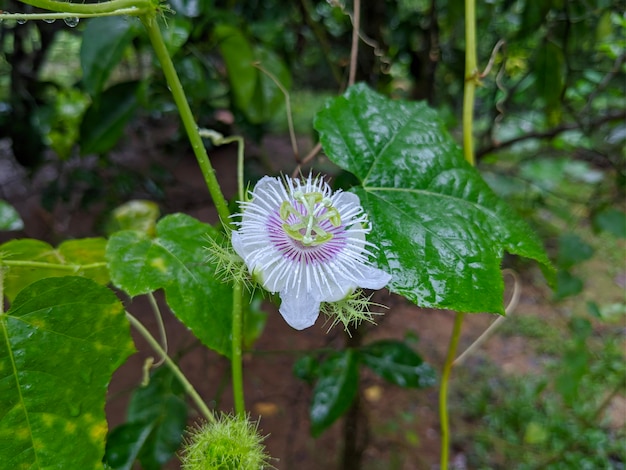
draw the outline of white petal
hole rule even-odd
[[[332,199],[332,203],[335,208],[341,213],[345,213],[356,208],[360,208],[360,201],[357,195],[349,192],[338,192],[333,195]]]
[[[361,278],[358,282],[359,287],[376,290],[382,288],[390,282],[392,276],[379,269],[369,266],[363,266],[362,270],[358,272],[357,276],[360,276]]]
[[[298,296],[297,289],[282,291],[280,295],[282,301],[279,311],[287,323],[295,329],[300,330],[307,328],[313,325],[319,316],[320,302],[315,300],[310,294],[306,293],[302,290]]]
[[[343,299],[354,291],[358,286],[341,274],[334,263],[315,266],[311,270],[311,274],[314,282],[311,283],[311,289],[310,294],[316,299],[321,302],[333,302]]]
[[[233,248],[238,255],[245,260],[247,255],[250,254],[251,248],[248,244],[248,246],[242,243],[240,233],[236,231],[231,231],[231,241]]]

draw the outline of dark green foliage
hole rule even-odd
[[[343,414],[348,410],[358,391],[359,380],[358,369],[358,355],[354,350],[348,349],[332,355],[321,364],[317,373],[317,381],[313,391],[313,396],[310,408],[311,430],[312,435],[317,437]]]
[[[149,383],[136,389],[129,404],[126,423],[114,429],[108,437],[105,460],[111,468],[118,470],[125,469],[130,470],[138,458],[143,468],[147,470],[157,470],[174,456],[182,441],[187,421],[187,406],[184,400],[184,392],[178,381],[167,367],[161,367],[151,375]]]
[[[81,151],[83,155],[94,153],[102,154],[107,152],[113,148],[121,137],[128,122],[133,116],[138,106],[138,95],[140,82],[128,82],[115,85],[99,95],[85,113],[81,128]]]
[[[368,345],[361,350],[362,363],[389,382],[402,387],[422,388],[433,386],[436,380],[434,370],[429,364],[425,363],[417,353],[403,342],[391,340],[383,340]]]
[[[395,340],[383,340],[355,349],[349,348],[343,351],[332,354],[319,363],[312,354],[304,356],[294,363],[294,375],[310,384],[315,382],[310,410],[311,432],[314,437],[318,436],[330,426],[348,410],[357,396],[359,384],[359,365],[365,366],[390,383],[405,388],[425,388],[433,386],[436,381],[434,369],[428,364],[412,349],[406,343]]]

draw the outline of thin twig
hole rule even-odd
[[[213,413],[202,399],[198,393],[180,369],[161,347],[158,342],[141,322],[127,311],[126,316],[129,321],[138,332],[161,357],[165,363],[179,380],[185,391],[191,398],[206,419],[215,424],[216,419]]]
[[[565,123],[545,131],[532,132],[504,141],[494,143],[477,151],[475,155],[479,158],[496,150],[500,150],[522,141],[530,139],[546,139],[553,138],[560,134],[569,130],[574,130],[582,128],[578,123]],[[606,123],[626,119],[626,111],[620,111],[609,113],[587,123],[586,128],[591,129]]]
[[[290,100],[290,96],[288,91],[277,78],[276,76],[262,66],[260,62],[254,62],[253,66],[269,77],[283,93],[285,100],[287,119],[288,127],[292,148],[296,161],[299,161],[299,152],[293,121]]]
[[[319,141],[311,150],[302,160],[297,166],[292,173],[291,177],[294,178],[298,177],[301,172],[302,167],[308,163],[321,151],[322,147],[321,143]]]
[[[495,59],[497,54],[501,47],[503,47],[506,43],[505,39],[500,39],[495,45],[491,55],[488,63],[483,72],[479,75],[481,79],[482,78],[485,78],[490,72],[495,62]]]
[[[501,316],[494,321],[465,351],[454,360],[453,366],[459,366],[463,364],[466,358],[479,348],[485,341],[491,337],[496,330],[509,316],[515,309],[519,301],[521,290],[519,277],[515,271],[508,269],[503,270],[503,274],[510,274],[514,280],[512,297],[505,309],[505,316]]]
[[[168,352],[168,344],[167,335],[162,316],[161,312],[155,297],[153,293],[149,292],[147,296],[154,313],[157,324],[161,345],[166,355]],[[153,367],[157,367],[164,363],[164,358],[161,358],[158,362],[152,365]]]
[[[361,4],[360,0],[354,0],[353,21],[352,42],[351,46],[350,63],[348,83],[348,87],[354,84],[356,79],[356,75],[358,52],[359,37],[360,21],[360,16]]]

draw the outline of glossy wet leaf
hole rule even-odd
[[[0,466],[7,469],[29,468],[34,470],[54,468],[101,469],[107,430],[104,409],[107,387],[112,374],[134,350],[123,307],[112,291],[88,279],[77,277],[42,279],[21,291],[9,311],[0,316]]]
[[[550,264],[539,240],[526,223],[492,192],[475,169],[465,162],[461,151],[445,129],[436,112],[422,103],[394,101],[379,95],[362,84],[349,89],[345,95],[332,101],[317,116],[315,123],[325,152],[332,161],[355,175],[361,184],[351,189],[358,196],[374,227],[367,239],[379,247],[375,261],[379,267],[392,274],[389,289],[424,307],[446,308],[464,312],[484,312],[503,313],[503,282],[499,265],[505,251],[537,260],[542,263],[550,276]]]
[[[6,201],[0,200],[0,231],[15,231],[23,229],[24,225],[22,220],[17,211],[9,204]]]
[[[132,23],[136,19],[122,16],[111,16],[109,17],[93,18],[89,20],[82,34],[80,57],[83,74],[82,81],[88,92],[93,96],[98,95],[102,90],[111,73],[121,60],[125,50],[130,44],[137,31]]]
[[[429,364],[424,363],[423,359],[412,349],[402,342],[393,340],[383,340],[365,346],[360,352],[363,363],[384,379],[392,383],[403,387],[422,388],[434,385],[436,380],[435,371]]]
[[[36,281],[44,278],[77,275],[89,278],[101,284],[106,284],[110,281],[104,257],[106,244],[106,240],[102,238],[86,238],[65,241],[55,249],[49,244],[39,240],[29,239],[15,239],[0,245],[1,263],[2,259],[11,262],[29,261],[49,263],[50,267],[9,266],[4,279],[4,294],[11,301],[15,298],[19,291]],[[69,267],[73,265],[73,269],[63,269],[62,266]]]
[[[184,214],[175,214],[164,217],[157,223],[155,239],[138,231],[122,231],[111,235],[106,251],[112,282],[133,297],[164,288],[168,305],[178,318],[208,347],[230,357],[232,289],[229,284],[221,282],[216,275],[214,267],[207,263],[205,247],[209,245],[206,238],[217,236],[217,231],[212,227]]]
[[[145,470],[159,469],[174,456],[182,441],[187,419],[187,406],[184,399],[183,389],[168,368],[160,367],[151,377],[148,385],[135,390],[129,404],[127,422],[113,430],[107,441],[106,462],[115,469],[130,469],[135,460],[139,459]]]
[[[322,363],[317,371],[318,379],[313,391],[312,403],[310,408],[311,432],[314,437],[318,436],[349,409],[357,393],[359,377],[358,372],[358,356],[353,350],[349,349],[331,356]]]
[[[125,82],[113,86],[102,93],[97,100],[92,103],[85,113],[80,129],[81,139],[80,155],[105,153],[112,149],[121,137],[126,125],[133,115],[138,105],[137,97],[139,86],[139,82]]]

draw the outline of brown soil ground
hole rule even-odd
[[[318,348],[341,348],[345,340],[343,331],[337,327],[328,332],[321,318],[315,326],[301,332],[290,329],[272,305],[265,303],[269,314],[266,329],[252,350],[246,353],[244,362],[246,405],[253,419],[262,416],[259,425],[275,467],[282,470],[314,470],[339,468],[342,449],[342,420],[336,423],[318,439],[310,437],[308,413],[312,387],[293,376],[292,367],[300,352]],[[365,438],[362,468],[366,470],[384,469],[415,470],[438,468],[440,433],[438,421],[438,389],[408,390],[391,385],[364,370],[361,375],[361,407],[368,432]],[[158,162],[171,177],[166,187],[165,199],[159,202],[163,213],[182,211],[207,222],[215,223],[216,215],[194,159],[188,152],[165,155],[163,149],[174,134],[172,126],[138,127],[122,151],[112,154],[111,162],[148,173],[150,162]],[[0,196],[15,205],[27,224],[20,236],[43,239],[55,243],[64,238],[88,236],[94,233],[99,207],[83,211],[74,200],[58,205],[52,213],[45,211],[40,205],[40,192],[52,179],[62,178],[57,165],[50,164],[39,170],[31,183],[9,157],[5,143],[1,143]],[[381,290],[373,299],[389,307],[376,326],[368,326],[364,342],[386,338],[403,339],[408,331],[419,336],[418,352],[437,369],[441,370],[454,318],[453,312],[420,309],[397,296]],[[232,411],[232,400],[228,377],[229,367],[227,360],[201,347],[176,318],[166,312],[165,317],[171,354],[186,350],[180,367],[209,404],[223,411]],[[541,368],[541,359],[530,354],[522,337],[501,338],[495,335],[465,363],[470,368],[488,357],[508,373],[538,372]],[[123,422],[128,395],[141,379],[143,362],[151,353],[144,341],[135,334],[138,351],[114,374],[107,409],[111,428]],[[295,165],[289,142],[283,137],[267,137],[261,146],[250,145],[245,154],[250,155],[249,173],[291,173]],[[522,293],[516,315],[559,315],[547,301],[547,292],[537,271],[533,269],[523,275]],[[235,147],[211,150],[211,158],[227,197],[235,195]],[[466,316],[459,350],[465,350],[494,320],[494,316],[478,314]],[[127,306],[155,333],[156,326],[146,298],[136,298]],[[453,449],[454,468],[464,468],[463,448],[461,444]],[[75,160],[64,166],[79,165],[99,171],[94,160]],[[329,165],[322,159],[317,159],[315,168],[324,171]],[[301,142],[301,154],[306,154],[311,145],[306,139]],[[141,190],[136,190],[134,197],[147,197]],[[179,468],[173,461],[167,468]]]

